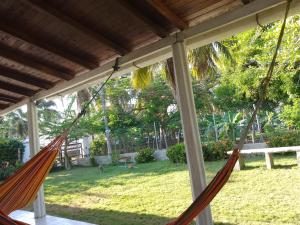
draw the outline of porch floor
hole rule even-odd
[[[27,223],[31,225],[59,225],[57,224],[66,225],[94,225],[96,224],[87,223],[63,218],[47,215],[46,217],[37,219],[34,219],[34,213],[32,212],[21,210],[17,210],[10,214],[10,218],[11,217],[14,219]]]

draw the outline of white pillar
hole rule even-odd
[[[29,142],[30,148],[30,152],[32,158],[40,149],[39,142],[38,121],[38,119],[37,112],[35,103],[31,100],[27,105],[28,125]],[[44,190],[42,185],[37,195],[37,197],[33,204],[35,218],[40,218],[45,216],[46,215],[44,198]]]
[[[206,185],[206,180],[204,166],[204,162],[200,137],[197,120],[193,93],[192,86],[191,76],[188,69],[187,53],[185,47],[185,43],[182,41],[174,43],[172,47],[176,82],[177,99],[179,106],[184,136],[185,145],[189,170],[192,189],[193,200],[205,189]],[[197,225],[213,225],[212,217],[209,205],[197,218]]]

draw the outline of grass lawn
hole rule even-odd
[[[45,191],[48,214],[104,225],[155,225],[164,224],[181,213],[191,202],[191,195],[187,165],[175,165],[166,161],[139,165],[133,169],[127,169],[115,166],[105,168],[104,173],[100,175],[97,168],[75,168],[70,171],[55,172],[50,174],[45,184]],[[213,201],[211,205],[215,224],[220,225],[228,224],[265,225],[275,225],[300,224],[300,170],[296,164],[296,156],[275,158],[275,162],[278,166],[273,170],[265,170],[263,158],[252,158],[246,162],[249,169],[233,173],[229,181]],[[225,161],[206,162],[206,169],[209,181],[219,169]]]

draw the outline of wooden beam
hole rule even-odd
[[[18,98],[8,95],[0,93],[0,100],[3,101],[11,103],[16,103],[22,100],[22,98]]]
[[[57,44],[52,41],[48,39],[38,37],[34,34],[29,33],[23,30],[22,27],[18,27],[14,24],[7,21],[9,20],[0,20],[0,30],[6,33],[26,42],[34,46],[36,46],[49,52],[52,53],[79,65],[86,68],[91,69],[98,67],[98,64],[97,59],[93,58],[93,60],[89,55],[89,60],[88,58],[85,54],[76,52],[76,54],[74,50],[74,53],[62,46],[58,46]]]
[[[16,50],[2,44],[0,44],[0,56],[16,62],[23,65],[27,66],[50,75],[64,80],[71,80],[74,76],[70,71],[57,65],[51,65],[50,63],[42,61],[41,60],[24,53],[18,50]]]
[[[251,0],[241,0],[244,5],[245,5],[251,2]]]
[[[108,47],[116,53],[120,55],[123,55],[131,51],[127,48],[118,43],[111,37],[107,37],[107,35],[103,34],[101,34],[97,31],[92,28],[82,24],[81,22],[63,13],[57,9],[48,4],[44,1],[28,0],[24,0],[26,3],[40,12],[44,13],[48,13],[49,15],[53,16],[78,30],[94,39],[100,42]]]
[[[9,104],[1,103],[0,104],[0,109],[2,110],[10,106]]]
[[[188,28],[188,24],[184,21],[171,10],[163,1],[159,0],[147,0],[148,3],[154,8],[171,23],[176,27],[181,30]]]
[[[117,2],[133,16],[135,17],[142,22],[147,26],[156,34],[160,37],[163,38],[167,36],[169,34],[164,27],[156,23],[147,17],[142,11],[138,9],[129,2],[126,0],[117,0]]]
[[[54,85],[53,83],[46,80],[41,79],[30,75],[30,74],[25,73],[6,67],[0,65],[0,75],[12,79],[28,84],[33,85],[40,88],[45,89],[49,89],[53,87]]]
[[[17,85],[2,81],[0,81],[0,89],[1,89],[12,92],[18,94],[30,97],[31,96],[32,96],[38,91],[34,91],[34,90],[19,86],[20,85]]]

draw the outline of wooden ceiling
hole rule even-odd
[[[195,25],[247,3],[249,0],[84,0],[80,1],[76,0],[0,0],[0,110],[17,103],[26,97],[30,97],[42,90],[51,88],[61,81],[70,80],[88,70],[92,70],[107,62],[125,54],[154,42],[175,32]]]

